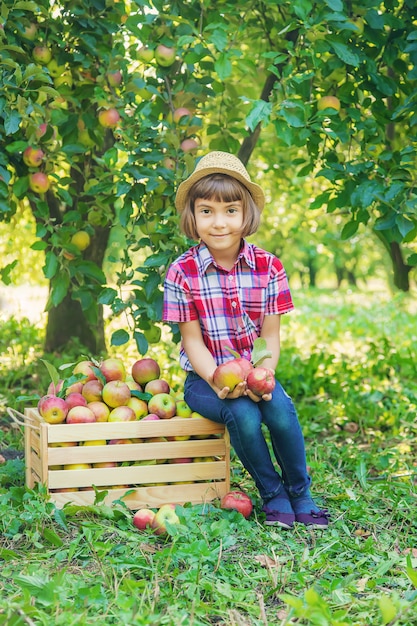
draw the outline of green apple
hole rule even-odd
[[[159,509],[153,518],[151,526],[153,530],[156,535],[163,535],[167,533],[167,524],[171,525],[175,525],[180,524],[180,520],[175,510],[176,507],[175,504],[163,504]]]

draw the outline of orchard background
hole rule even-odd
[[[141,624],[255,626],[299,624],[315,626],[414,626],[417,603],[416,498],[416,240],[417,8],[414,1],[204,0],[170,2],[90,0],[59,1],[3,0],[0,9],[0,449],[7,462],[0,466],[0,624]],[[250,520],[218,508],[185,507],[180,512],[181,525],[164,540],[134,532],[130,513],[122,505],[54,508],[42,490],[24,487],[23,430],[11,426],[5,407],[24,408],[18,397],[40,394],[50,381],[41,358],[57,366],[88,356],[119,355],[128,365],[144,354],[154,356],[177,391],[181,389],[176,328],[161,324],[162,282],[168,264],[191,243],[180,234],[174,204],[175,189],[200,156],[213,148],[237,153],[269,198],[255,242],[281,257],[288,273],[297,309],[283,324],[283,347],[278,376],[298,405],[316,497],[331,510],[332,524],[326,535],[301,528],[291,535],[265,528],[253,484],[232,457],[232,485],[251,494],[256,510]],[[10,315],[10,293],[19,300]]]

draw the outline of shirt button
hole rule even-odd
[[[228,279],[229,277],[229,281],[233,281],[233,276],[231,275],[229,275]]]
[[[237,305],[235,301],[232,302],[232,306],[234,309]]]

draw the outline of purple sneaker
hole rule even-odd
[[[265,525],[275,525],[285,529],[292,529],[296,518],[294,513],[282,513],[276,510],[273,510],[264,505],[261,510],[266,513]]]
[[[310,528],[317,529],[324,529],[328,527],[329,521],[329,515],[327,509],[323,509],[316,512],[312,510],[308,513],[301,513],[295,514],[295,521],[304,524]]]

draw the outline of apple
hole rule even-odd
[[[160,368],[158,363],[153,359],[148,357],[137,360],[133,365],[131,370],[132,376],[135,382],[142,386],[151,381],[160,377]]]
[[[110,409],[104,402],[100,401],[91,401],[93,402],[88,402],[87,407],[94,413],[97,422],[107,422],[110,413]]]
[[[174,397],[167,393],[160,393],[153,396],[148,402],[148,412],[157,414],[161,419],[168,419],[174,416],[176,412],[176,403]]]
[[[106,76],[107,76],[107,80],[110,86],[115,87],[119,86],[122,82],[123,79],[122,74],[119,70],[112,70],[114,71],[109,71]]]
[[[87,440],[89,441],[80,442],[80,446],[102,446],[107,445],[107,441],[105,440]]]
[[[40,398],[37,408],[40,415],[47,423],[54,424],[64,423],[69,410],[66,400],[52,394],[48,394]]]
[[[71,238],[71,243],[77,247],[79,251],[83,251],[90,245],[90,241],[91,241],[89,233],[83,230],[80,230],[73,234]]]
[[[242,367],[243,372],[246,380],[248,374],[253,368],[253,366],[251,362],[247,359],[243,357],[240,357],[234,360]]]
[[[175,109],[173,113],[173,121],[178,124],[180,122],[181,118],[186,117],[186,116],[191,117],[192,115],[191,111],[185,107],[180,107],[176,109]]]
[[[111,380],[104,385],[102,392],[102,399],[109,407],[114,408],[118,406],[126,405],[131,397],[131,392],[127,384],[120,380]]]
[[[36,193],[46,193],[50,186],[50,182],[48,177],[45,173],[41,172],[37,172],[29,175],[29,185],[30,189]]]
[[[231,392],[239,383],[246,381],[245,380],[245,373],[240,362],[240,359],[232,359],[217,366],[213,374],[213,381],[218,389],[222,389],[227,386]]]
[[[137,51],[137,58],[144,63],[150,63],[154,58],[154,51],[146,46],[141,46]]]
[[[221,507],[224,509],[233,509],[241,513],[245,518],[249,518],[251,514],[253,509],[253,505],[251,500],[249,496],[243,492],[237,490],[226,493],[221,499]]]
[[[144,530],[147,528],[152,528],[152,524],[155,516],[155,512],[150,509],[146,508],[142,508],[137,511],[136,512],[133,517],[133,522],[134,526],[140,530]]]
[[[51,59],[51,61],[47,64],[47,68],[48,70],[50,75],[54,78],[60,77],[65,71],[66,69],[64,65],[59,66],[57,62],[55,59]]]
[[[75,441],[72,441],[68,442],[55,442],[49,443],[49,447],[74,447],[78,445],[79,444]]]
[[[87,406],[87,400],[81,393],[73,392],[66,396],[66,401],[70,409],[77,406]]]
[[[25,164],[29,167],[38,167],[41,165],[42,161],[45,156],[44,152],[40,149],[29,146],[23,151],[23,160]]]
[[[333,109],[340,112],[341,106],[340,100],[337,97],[329,95],[330,96],[325,96],[321,97],[318,101],[317,106],[318,111],[322,111],[326,109]]]
[[[28,24],[30,25],[25,26],[23,33],[23,36],[30,41],[34,41],[36,37],[37,33],[37,28],[36,24],[32,23]]]
[[[194,460],[192,458],[188,457],[179,457],[171,459],[170,459],[169,463],[174,464],[190,463]]]
[[[153,518],[151,526],[153,530],[156,535],[162,535],[167,533],[167,528],[166,524],[172,525],[179,524],[180,520],[175,511],[175,504],[163,504],[159,509]]]
[[[76,382],[68,386],[65,391],[66,396],[67,396],[71,393],[82,393],[83,385],[84,384],[80,381],[78,382]]]
[[[176,48],[168,47],[162,44],[161,44],[156,47],[154,55],[156,62],[162,67],[169,67],[174,63],[176,55]]]
[[[38,45],[34,47],[32,54],[34,60],[42,65],[46,65],[50,62],[52,58],[52,54],[50,49],[46,46],[42,45]]]
[[[118,358],[108,358],[103,360],[100,366],[100,370],[104,376],[107,382],[116,380],[125,381],[126,377],[126,370],[124,364],[122,360]]]
[[[191,138],[186,138],[181,142],[180,147],[184,152],[190,152],[199,148],[199,144],[195,139]]]
[[[59,380],[55,385],[52,381],[49,385],[47,390],[47,394],[50,395],[57,395],[61,390],[63,386],[63,380]]]
[[[94,413],[86,406],[73,406],[69,411],[66,418],[66,422],[69,424],[84,423],[88,423],[97,422]]]
[[[135,390],[141,392],[143,391],[142,387],[137,382],[132,379],[128,378],[126,378],[126,383],[129,387],[132,390],[130,391]]]
[[[145,385],[144,392],[153,395],[160,393],[170,393],[170,385],[166,380],[162,379],[155,379],[150,381]]]
[[[35,132],[35,136],[39,139],[45,135],[48,129],[48,125],[45,123],[41,123]]]
[[[108,422],[118,422],[135,421],[136,417],[135,413],[133,409],[127,406],[118,406],[112,409],[108,418]]]
[[[98,379],[93,369],[94,363],[88,360],[78,362],[73,369],[72,373],[75,375],[82,374],[83,378],[79,382],[85,383],[91,380]]]
[[[105,128],[115,128],[118,124],[120,120],[120,116],[118,112],[115,108],[110,108],[100,111],[98,116],[98,120],[100,125]]]
[[[274,373],[271,369],[262,367],[254,367],[249,373],[246,380],[247,386],[250,391],[259,396],[271,393],[275,387],[276,383]]]
[[[141,420],[144,421],[152,421],[159,420],[160,418],[157,414],[153,413],[151,413],[147,415]]]
[[[127,403],[126,406],[130,407],[134,412],[137,419],[141,419],[148,414],[148,405],[146,401],[138,398],[134,396],[132,396]]]
[[[183,400],[176,400],[176,415],[183,418],[188,418],[192,416],[192,411],[188,404]]]
[[[93,463],[92,466],[94,468],[111,468],[118,467],[118,463],[114,461],[104,461],[106,462],[101,462]]]
[[[88,403],[96,401],[102,401],[102,390],[104,385],[101,381],[97,379],[93,379],[88,381],[83,385],[82,394]]]
[[[75,464],[70,464],[64,465],[64,469],[67,470],[72,470],[89,469],[92,467],[91,464],[87,463],[79,463]]]

